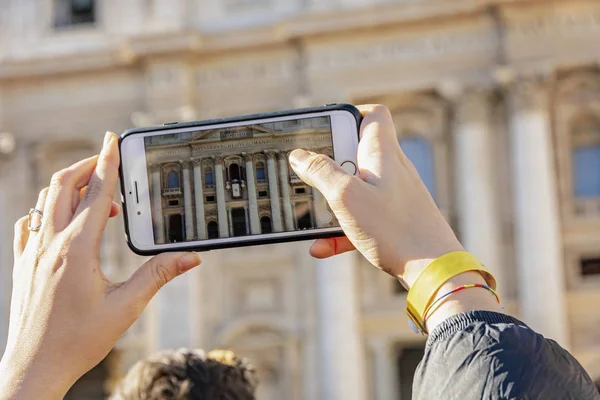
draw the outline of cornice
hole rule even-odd
[[[553,3],[549,0],[424,0],[420,2],[397,4],[384,4],[362,9],[359,13],[355,8],[338,11],[313,12],[295,15],[274,25],[209,34],[189,30],[176,32],[138,34],[118,40],[114,38],[102,48],[83,50],[79,47],[71,53],[37,56],[34,50],[31,57],[15,59],[6,54],[0,60],[0,80],[108,69],[134,65],[136,61],[153,57],[165,57],[175,54],[179,56],[209,56],[225,52],[246,51],[267,47],[286,46],[296,41],[309,39],[316,36],[332,36],[379,27],[406,26],[411,23],[425,24],[435,20],[456,17],[482,16],[491,5],[517,4]]]

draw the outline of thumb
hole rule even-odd
[[[129,279],[122,288],[125,292],[124,294],[130,301],[137,302],[141,301],[144,302],[143,306],[150,301],[160,288],[176,277],[200,264],[200,257],[194,253],[183,253],[163,253],[152,258],[140,267]]]
[[[300,149],[296,149],[290,155],[290,164],[298,176],[306,183],[315,188],[323,194],[327,200],[332,200],[337,197],[346,188],[352,183],[355,177],[351,175],[333,160],[325,155],[307,151]]]

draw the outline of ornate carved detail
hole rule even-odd
[[[279,152],[279,150],[265,150],[264,152],[267,158],[268,159],[272,160],[276,160],[277,155]]]
[[[514,110],[546,110],[549,105],[548,81],[544,75],[536,75],[534,76],[518,79],[517,79],[510,89],[511,99],[512,106]]]
[[[259,214],[263,213],[267,213],[270,216],[271,209],[270,205],[260,205],[259,208]]]
[[[191,169],[189,168],[193,165],[192,164],[191,160],[178,160],[179,163],[183,169]]]
[[[220,164],[222,165],[223,163],[223,156],[217,155],[219,156],[212,156],[212,157],[214,161],[215,165]]]
[[[202,166],[202,165],[204,161],[203,157],[196,157],[198,158],[193,158],[190,160],[193,165],[196,166]]]
[[[471,88],[462,93],[456,100],[456,104],[455,102],[457,122],[461,124],[478,121],[487,121],[490,119],[491,103],[493,96],[493,92],[484,88]]]
[[[241,154],[243,158],[246,163],[251,162],[253,162],[254,156],[254,154],[253,153],[249,153],[243,152]]]
[[[261,153],[255,153],[252,158],[255,163],[257,162],[264,161],[265,161],[265,155]]]

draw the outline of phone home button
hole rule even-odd
[[[344,161],[341,165],[349,174],[354,175],[357,173],[357,167],[355,163],[351,161]]]

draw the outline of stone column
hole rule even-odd
[[[152,180],[152,207],[153,205],[152,213],[154,233],[155,243],[158,244],[162,244],[166,243],[165,236],[164,221],[162,211],[162,195],[161,174],[160,165],[154,165],[151,170]]]
[[[229,234],[230,236],[234,236],[234,232],[232,214],[232,209],[228,207],[227,211],[229,227]]]
[[[186,241],[192,241],[194,238],[194,227],[193,202],[191,186],[190,165],[190,161],[180,161],[180,165],[182,166],[183,176],[183,183],[184,205],[184,213],[185,231]]]
[[[373,365],[374,369],[372,375],[374,379],[375,397],[376,400],[393,400],[398,399],[399,395],[397,367],[395,357],[396,355],[388,339],[386,338],[377,338],[370,343],[373,359]]]
[[[217,200],[217,207],[219,231],[219,237],[224,238],[229,237],[228,219],[226,205],[224,181],[223,170],[223,162],[222,157],[216,156],[218,157],[214,157],[214,166],[215,180]]]
[[[196,216],[196,225],[197,239],[202,240],[207,238],[205,215],[203,187],[202,162],[202,158],[192,159],[193,165],[194,187],[195,210]]]
[[[505,269],[502,257],[501,223],[498,202],[500,194],[496,185],[498,180],[495,174],[497,162],[494,151],[494,135],[492,121],[492,93],[485,90],[473,90],[467,92],[457,99],[456,109],[457,113],[457,121],[454,135],[458,200],[459,222],[462,243],[468,251],[473,252],[493,273],[497,280],[499,290],[502,295],[507,289],[506,280],[503,273]]]
[[[316,222],[317,228],[329,227],[330,218],[328,218],[329,213],[325,197],[316,189],[312,188],[313,206],[315,214],[314,219]]]
[[[281,209],[277,170],[275,161],[278,151],[274,150],[275,151],[266,151],[265,153],[267,157],[268,179],[271,207],[271,215],[273,226],[273,232],[282,232],[283,228],[281,216]]]
[[[249,235],[250,233],[249,215],[248,211],[248,206],[244,206],[245,216],[246,231],[246,235]]]
[[[555,168],[553,161],[553,148],[549,112],[550,103],[546,85],[540,82],[531,80],[518,82],[510,94],[510,133],[513,167],[515,225],[520,314],[523,320],[535,330],[567,347],[569,346],[568,327],[566,316],[564,273],[559,214],[557,199],[558,193]]]
[[[320,398],[330,400],[361,400],[366,399],[364,352],[361,340],[359,299],[356,284],[356,273],[359,258],[357,252],[350,252],[324,260],[316,260],[318,314],[319,358],[318,364],[320,369]]]
[[[281,190],[283,206],[283,211],[285,226],[285,231],[294,231],[294,214],[292,209],[290,191],[289,176],[288,165],[288,161],[285,153],[278,153],[278,162],[280,177]]]
[[[242,153],[245,161],[246,169],[246,180],[249,208],[250,232],[253,236],[261,233],[260,223],[258,210],[257,193],[255,171],[252,154]]]

